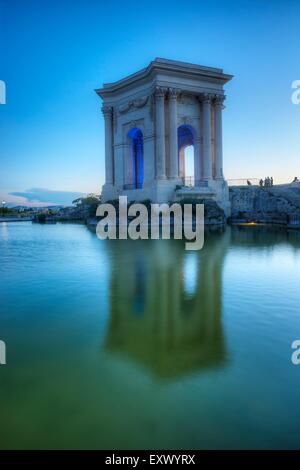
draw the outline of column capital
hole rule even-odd
[[[169,93],[169,98],[172,99],[177,99],[177,98],[181,92],[181,90],[176,88],[170,88],[168,89]]]
[[[107,117],[111,117],[113,111],[113,107],[104,105],[101,109],[102,112],[105,118]]]
[[[158,86],[157,85],[154,89],[154,94],[156,98],[164,98],[167,92],[167,88],[162,87]]]
[[[201,103],[206,104],[211,104],[213,99],[214,95],[209,93],[203,93],[203,94],[199,96],[199,99]]]
[[[215,106],[219,106],[223,109],[224,108],[223,104],[226,98],[226,96],[224,95],[218,94],[216,95],[214,100]]]

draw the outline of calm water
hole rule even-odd
[[[199,252],[186,252],[182,241],[101,241],[83,225],[37,225],[25,223],[0,224],[0,338],[7,343],[7,366],[0,366],[0,448],[169,448],[300,448],[300,367],[291,363],[291,342],[300,338],[300,233],[262,227],[242,227],[206,235],[205,248]]]

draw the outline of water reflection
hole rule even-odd
[[[300,232],[271,227],[228,227],[225,234],[207,233],[204,250],[189,254],[180,241],[104,241],[87,232],[84,226],[67,224],[43,225],[21,222],[7,225],[0,233],[2,244],[0,251],[1,296],[0,335],[10,346],[9,366],[1,368],[0,383],[1,420],[0,448],[138,449],[299,448],[299,369],[290,362],[291,343],[300,333]]]
[[[114,241],[110,289],[110,316],[106,344],[106,350],[119,356],[123,360],[131,360],[147,368],[158,378],[171,378],[209,367],[219,366],[224,363],[226,353],[224,336],[222,326],[222,265],[230,240],[230,231],[219,233],[210,232],[207,236],[204,249],[198,252],[189,252],[185,250],[183,242],[174,240],[140,241]]]
[[[2,240],[7,241],[8,239],[8,229],[7,222],[0,222],[1,236]]]
[[[186,294],[191,295],[195,295],[197,288],[198,263],[198,258],[196,253],[194,252],[190,252],[185,258],[184,262],[183,271],[184,290]]]
[[[242,224],[233,227],[230,229],[231,235],[231,245],[236,246],[250,247],[252,246],[258,249],[265,247],[271,248],[277,245],[284,244],[288,244],[292,247],[297,250],[300,248],[300,234],[298,230],[288,230],[284,227],[271,225],[261,225],[247,226]]]

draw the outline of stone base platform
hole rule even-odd
[[[185,199],[190,201],[205,200],[210,200],[215,201],[224,212],[226,217],[230,217],[231,213],[228,187],[225,180],[220,180],[202,181],[196,186],[187,187],[182,185],[181,179],[162,179],[149,183],[145,182],[142,188],[138,189],[135,188],[131,189],[127,186],[121,187],[110,185],[104,185],[102,191],[101,200],[105,202],[118,199],[119,196],[127,196],[129,202],[135,201],[140,202],[148,200],[154,203],[168,203],[181,201]]]

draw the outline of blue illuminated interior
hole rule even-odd
[[[179,150],[183,147],[194,145],[194,132],[192,127],[188,125],[181,125],[178,129],[178,150]]]
[[[133,183],[134,187],[138,189],[142,188],[143,184],[144,176],[144,158],[143,139],[143,135],[140,129],[134,128],[129,131],[128,135],[132,141],[132,153],[133,175]]]

